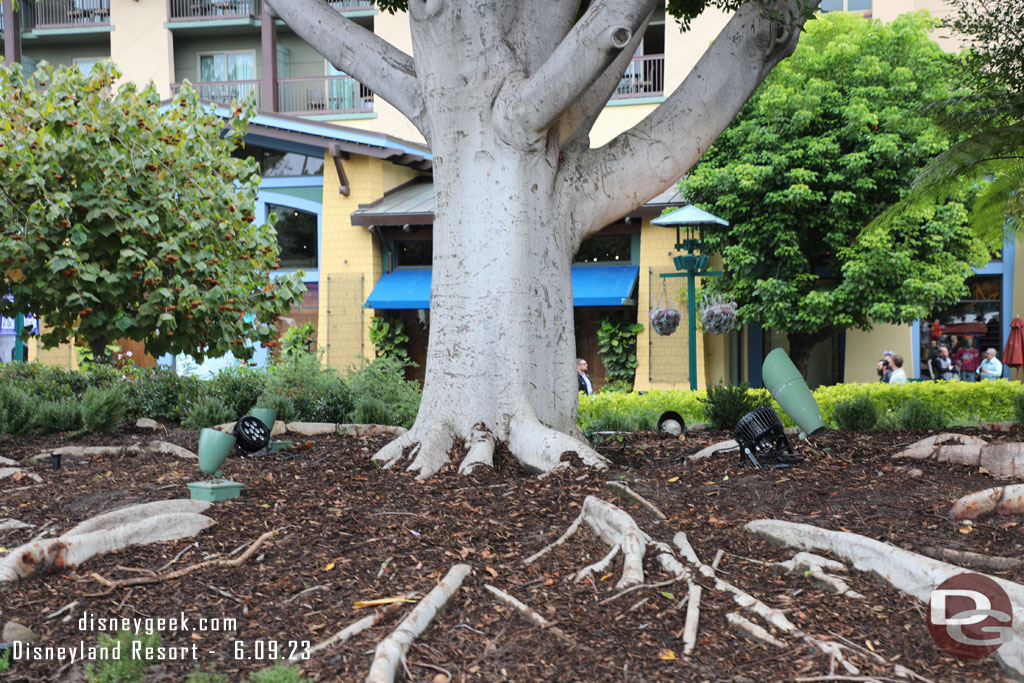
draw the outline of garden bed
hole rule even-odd
[[[817,452],[791,470],[755,470],[741,465],[735,452],[688,464],[685,457],[729,435],[704,431],[676,439],[645,433],[609,438],[597,447],[616,464],[609,472],[566,470],[541,479],[524,475],[501,447],[495,454],[496,468],[467,477],[455,476],[453,463],[427,483],[373,466],[368,457],[391,437],[298,437],[288,455],[228,460],[223,474],[246,485],[240,498],[216,504],[206,513],[217,523],[193,539],[127,549],[90,560],[81,567],[1,587],[2,621],[13,620],[32,628],[43,646],[96,644],[96,628],[78,628],[84,612],[99,618],[189,617],[193,629],[201,618],[236,621],[230,630],[162,632],[165,646],[196,647],[196,660],[164,661],[148,671],[175,680],[210,664],[233,681],[269,665],[274,641],[287,656],[291,641],[319,642],[371,611],[353,608],[355,601],[427,593],[454,563],[468,562],[474,570],[441,616],[411,648],[407,666],[416,680],[513,680],[780,680],[829,674],[830,658],[799,640],[783,637],[784,649],[745,641],[724,620],[737,607],[706,578],[697,643],[692,656],[682,655],[685,583],[638,590],[608,602],[622,567],[621,558],[597,579],[575,584],[572,573],[604,556],[609,548],[586,529],[529,566],[522,561],[563,534],[589,494],[627,509],[646,532],[663,541],[684,530],[701,560],[709,564],[721,549],[720,576],[784,612],[802,631],[819,638],[856,645],[854,660],[862,673],[889,677],[897,664],[933,680],[1008,681],[993,658],[958,662],[935,646],[926,628],[925,606],[858,571],[844,576],[864,600],[835,596],[799,573],[786,575],[763,565],[793,556],[741,528],[750,519],[775,518],[863,534],[916,552],[932,546],[1010,557],[1021,556],[1019,517],[992,517],[967,525],[949,520],[948,509],[958,496],[999,484],[975,468],[942,463],[894,461],[888,456],[928,434],[903,432],[827,433],[814,441]],[[58,533],[99,512],[132,503],[187,496],[186,482],[202,478],[194,461],[162,456],[102,456],[67,462],[59,471],[35,467],[43,482],[0,480],[0,515],[32,524],[32,529],[0,532],[0,547],[15,548],[45,528]],[[306,676],[320,680],[353,681],[365,678],[375,645],[395,627],[393,620],[300,663]],[[89,574],[118,579],[140,576],[139,570],[178,569],[218,553],[224,557],[272,529],[282,530],[240,568],[214,567],[160,583],[108,590]],[[533,607],[580,645],[574,648],[493,600],[483,584],[491,583]],[[49,660],[15,663],[3,680],[34,681],[75,675],[80,666]],[[3,455],[20,461],[68,442],[57,437],[3,436]],[[606,487],[611,478],[627,484],[669,516],[664,522]],[[154,435],[128,430],[76,439],[75,445],[130,444]],[[158,437],[194,450],[198,433],[170,428]],[[1014,435],[969,428],[954,430],[1005,442]],[[650,558],[645,564],[649,583],[668,578]],[[1024,570],[1019,568],[992,574],[1024,583]],[[49,616],[74,601],[78,604],[55,618]]]

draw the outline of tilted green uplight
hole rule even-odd
[[[188,483],[191,498],[216,502],[239,496],[242,484],[221,478],[220,467],[231,452],[236,442],[236,436],[213,429],[205,428],[201,431],[197,452],[201,471],[214,477],[210,480]]]

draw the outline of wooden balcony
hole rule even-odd
[[[22,4],[20,16],[21,30],[25,32],[42,29],[64,29],[87,28],[110,25],[110,0],[25,0]]]
[[[255,20],[261,18],[262,8],[262,0],[171,0],[170,9],[170,21],[211,21],[235,19]]]
[[[664,96],[664,55],[635,56],[626,69],[623,76],[610,99],[631,99]]]
[[[282,78],[278,80],[278,108],[280,112],[297,115],[330,114],[357,114],[373,112],[373,93],[350,76],[339,75],[310,78]]]
[[[231,104],[233,100],[241,100],[251,91],[255,91],[255,95],[259,104],[261,86],[259,80],[241,80],[237,81],[199,82],[191,84],[201,99],[223,104]],[[171,83],[172,96],[178,92],[182,85],[181,83]]]

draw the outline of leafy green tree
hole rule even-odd
[[[948,0],[955,10],[945,23],[966,45],[959,74],[972,91],[971,95],[937,102],[930,109],[939,125],[961,140],[930,162],[915,180],[911,193],[881,218],[886,221],[905,210],[944,200],[965,186],[977,187],[977,195],[971,207],[971,225],[979,235],[1000,236],[1006,223],[1018,231],[1024,228],[1024,119],[1024,0]]]
[[[0,65],[0,269],[13,301],[0,301],[0,315],[32,312],[44,320],[42,343],[52,347],[75,336],[86,341],[98,363],[107,359],[107,343],[122,337],[143,341],[149,354],[188,352],[199,359],[231,352],[245,359],[253,354],[245,340],[274,341],[274,322],[304,290],[297,277],[269,278],[279,250],[272,224],[255,224],[253,212],[260,180],[254,161],[232,158],[231,151],[242,144],[249,107],[237,106],[228,122],[202,107],[193,91],[185,87],[164,111],[153,86],[138,93],[132,83],[113,88],[120,73],[107,61],[85,76],[76,68],[53,68],[43,63],[32,77],[22,72],[20,64]]]
[[[739,303],[738,319],[788,334],[793,362],[805,373],[812,347],[843,328],[869,329],[874,322],[906,323],[928,313],[937,302],[954,300],[962,291],[971,266],[985,262],[990,252],[967,229],[965,206],[956,202],[922,206],[886,226],[864,229],[881,210],[894,203],[924,162],[949,144],[946,136],[917,105],[951,95],[947,72],[954,60],[927,37],[937,22],[924,14],[905,15],[887,25],[848,13],[833,13],[811,21],[793,56],[776,68],[682,185],[689,200],[730,221],[730,227],[713,226],[706,231],[708,249],[722,253],[726,273],[704,285],[707,293],[727,296]]]

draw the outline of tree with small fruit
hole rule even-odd
[[[0,301],[0,314],[33,313],[43,319],[42,342],[48,348],[76,337],[88,344],[98,362],[106,361],[106,344],[119,338],[140,340],[151,355],[185,352],[199,359],[231,352],[244,359],[252,355],[249,339],[271,344],[277,335],[274,322],[304,290],[297,276],[270,279],[279,250],[273,225],[254,222],[254,207],[260,181],[255,161],[230,156],[242,142],[251,108],[237,104],[227,121],[199,103],[197,95],[186,86],[165,109],[152,85],[139,93],[131,83],[113,89],[120,74],[110,62],[103,62],[86,75],[77,68],[42,66],[33,75],[23,73],[20,64],[0,65],[0,261],[1,287],[14,298]]]

